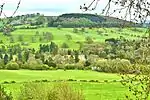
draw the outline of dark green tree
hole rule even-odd
[[[11,51],[9,58],[9,61],[13,60],[13,55]]]
[[[29,53],[30,55],[29,50],[25,50],[23,54],[24,60],[26,62],[27,62],[29,58]]]
[[[68,44],[64,42],[61,46],[61,48],[69,48],[69,45]]]
[[[78,51],[74,51],[75,55],[75,63],[78,63],[80,59],[79,58],[79,52]]]
[[[7,62],[8,64],[9,58],[8,54],[5,54],[4,57],[4,63],[6,66]]]
[[[20,52],[18,52],[18,61],[22,61],[22,53]]]

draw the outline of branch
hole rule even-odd
[[[124,17],[120,17],[123,18],[121,19],[128,20],[138,23],[140,22],[141,24],[146,22],[147,18],[150,17],[150,1],[148,0],[109,0],[107,4],[102,11],[102,15],[103,14],[107,16],[111,16],[115,13],[118,12],[120,14],[125,11]],[[85,11],[90,11],[95,10],[98,5],[98,2],[100,2],[100,0],[94,0],[89,4],[91,5],[86,6],[84,3],[84,6],[80,6],[80,10],[81,9]],[[114,9],[113,12],[109,10],[112,10],[113,9],[112,5],[117,6],[122,8],[120,8]],[[95,5],[92,9],[91,7],[95,4]],[[129,20],[128,18],[129,16]]]

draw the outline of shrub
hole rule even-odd
[[[34,80],[36,81],[32,81],[38,83],[42,81],[40,80]]]
[[[58,25],[57,28],[59,31],[62,27],[62,25]]]
[[[72,36],[70,34],[66,34],[65,36],[67,39],[68,40],[72,40]]]
[[[14,37],[12,36],[11,35],[9,39],[10,43],[14,43]]]
[[[95,80],[89,80],[89,82],[95,82]]]
[[[5,88],[0,85],[0,100],[13,100],[13,98],[11,94],[12,93],[8,94],[5,90]]]
[[[91,68],[89,67],[85,67],[84,70],[91,70]]]
[[[40,59],[36,59],[31,57],[28,61],[26,65],[24,65],[25,68],[33,70],[45,70],[49,69],[49,66],[45,64],[44,65]]]
[[[113,82],[117,82],[117,80],[113,80]]]
[[[79,63],[75,63],[77,64],[66,64],[64,67],[64,68],[69,70],[73,69],[77,69],[82,70],[84,69],[84,65]]]
[[[9,82],[8,81],[4,81],[3,84],[9,84]]]
[[[95,67],[92,67],[93,70],[101,72],[112,72],[110,73],[124,72],[129,73],[130,67],[131,69],[131,64],[129,60],[124,59],[120,60],[120,59],[109,60],[103,59],[105,60],[100,60],[94,63],[95,64],[91,65]]]
[[[54,70],[54,68],[53,67],[49,67],[49,70]]]
[[[61,48],[69,48],[69,45],[68,44],[64,42],[61,46]]]
[[[0,69],[4,69],[5,67],[4,60],[2,59],[0,59]]]
[[[16,83],[16,81],[11,81],[11,83]]]
[[[19,65],[19,68],[22,68],[23,62],[18,60],[18,61],[15,62]]]
[[[76,81],[73,79],[69,79],[66,81]]]
[[[42,67],[47,70],[51,68],[47,65],[45,64],[44,64],[43,63]]]
[[[29,43],[27,42],[21,42],[21,45],[24,46],[29,46]]]
[[[0,40],[0,44],[3,44],[3,40]]]
[[[109,80],[105,80],[103,81],[107,83],[108,81]]]
[[[44,83],[25,83],[22,88],[19,89],[21,89],[20,92],[18,99],[19,100],[31,100],[29,99],[36,100],[84,100],[84,98],[82,92],[74,89],[66,83],[58,83],[58,84],[56,83],[52,88],[43,84]]]
[[[29,67],[29,69],[34,70],[45,70],[49,69],[49,66],[45,65],[41,64],[43,65],[37,64],[33,65],[35,64],[30,64]]]
[[[97,34],[99,35],[103,35],[103,31],[97,30]]]
[[[110,36],[109,35],[108,33],[106,33],[102,35],[106,36]]]
[[[19,70],[19,65],[15,62],[9,62],[6,66],[7,69],[10,70]]]
[[[91,37],[89,36],[88,35],[85,39],[88,44],[89,44],[93,43],[93,41]]]
[[[59,83],[55,85],[51,90],[48,95],[48,99],[51,100],[85,100],[83,95],[82,91],[75,90],[70,86],[66,83]]]
[[[20,89],[20,93],[18,97],[18,100],[48,100],[47,97],[47,93],[48,87],[46,91],[46,87],[45,90],[43,85],[42,87],[42,83],[24,83],[22,87]]]
[[[81,29],[81,32],[85,32],[85,28],[83,26]]]
[[[80,82],[89,82],[86,80],[80,80]]]
[[[46,80],[42,80],[42,82],[49,82],[49,81],[45,79]]]
[[[21,65],[21,69],[29,69],[29,67],[28,63],[25,63]]]
[[[75,64],[67,64],[63,67],[66,69],[70,70],[71,69],[75,69],[76,68]]]
[[[73,33],[78,33],[78,29],[77,28],[73,28]]]

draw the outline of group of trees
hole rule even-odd
[[[67,27],[71,28],[78,27],[120,27],[124,22],[125,24],[123,25],[130,26],[138,26],[138,24],[136,25],[132,24],[134,23],[128,23],[130,22],[126,21],[112,17],[104,16],[100,15],[88,14],[79,14],[81,13],[73,14],[74,13],[68,14],[64,14],[56,17],[50,16],[45,16],[38,13],[36,14],[30,14],[19,16],[13,17],[9,17],[6,19],[1,19],[4,23],[4,27],[2,27],[1,26],[0,31],[4,31],[4,33],[8,33],[13,30],[15,29],[16,26],[20,26],[16,28],[19,29],[17,28],[24,29],[34,29],[42,27],[58,27],[60,24],[63,27]],[[15,28],[11,28],[10,26],[12,26]],[[9,25],[9,27],[7,26]]]
[[[60,48],[56,43],[52,42],[49,44],[40,44],[38,50],[26,48],[19,45],[12,45],[6,46],[2,45],[0,49],[0,56],[1,69],[52,69],[50,68],[59,69],[90,69],[94,68],[94,70],[104,72],[112,72],[112,73],[116,72],[118,73],[123,72],[130,73],[130,71],[134,68],[138,68],[144,72],[145,71],[146,73],[146,67],[139,67],[143,65],[147,66],[150,64],[149,49],[149,38],[144,38],[137,40],[128,40],[123,38],[117,39],[112,38],[108,39],[105,40],[106,43],[101,43],[103,44],[93,42],[93,41],[90,37],[86,37],[86,41],[84,44],[80,43],[81,46],[79,50],[69,50],[68,48],[68,44],[64,42]],[[47,32],[43,33],[46,38],[48,38],[46,37],[52,38],[51,33]],[[67,39],[71,39],[70,35],[67,34],[66,37]],[[37,31],[35,35],[39,36],[39,32],[38,33]],[[19,40],[21,41],[22,39],[20,36]]]
[[[42,70],[42,69],[45,70],[53,68],[55,69],[55,68],[59,69],[58,68],[64,69],[65,67],[67,68],[66,64],[74,64],[78,63],[79,61],[79,55],[78,51],[75,51],[64,49],[59,48],[58,45],[53,42],[49,43],[51,44],[40,44],[39,49],[39,50],[32,49],[26,48],[21,47],[21,45],[12,45],[6,46],[2,45],[0,49],[0,59],[1,69],[8,69],[12,70],[23,69]],[[78,67],[73,67],[73,69],[76,69]],[[64,44],[66,49],[67,46]],[[78,65],[80,66],[79,63]]]
[[[23,45],[28,45],[29,43],[28,42],[32,43],[39,42],[47,42],[45,43],[52,41],[54,38],[53,34],[50,32],[44,32],[40,33],[39,31],[36,31],[34,35],[30,35],[32,36],[28,39],[29,40],[25,42],[24,36],[28,36],[25,34],[17,35],[13,35],[9,34],[9,42],[12,43],[19,42]],[[1,39],[1,44],[3,44],[3,42]],[[69,38],[70,40],[70,37]]]

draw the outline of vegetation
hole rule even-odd
[[[26,83],[22,86],[24,87],[21,89],[20,97],[19,95],[18,100],[30,100],[28,99],[37,100],[84,100],[84,98],[82,92],[73,90],[72,87],[65,83],[61,83],[55,84],[52,88],[43,86],[43,83],[39,84],[35,83]]]
[[[0,100],[12,100],[12,95],[7,93],[5,88],[0,85]]]
[[[129,26],[134,26],[139,27],[142,25],[134,25],[134,23],[131,23],[127,21],[126,22],[123,20],[112,17],[102,16],[103,15],[87,14],[74,13],[59,15],[61,16],[52,17],[54,16],[45,16],[38,13],[36,14],[29,14],[13,17],[7,18],[12,21],[11,22],[7,22],[10,24],[5,27],[4,33],[5,35],[9,35],[11,31],[12,31],[19,28],[20,29],[36,29],[42,27],[57,27],[59,30],[62,27],[71,28],[78,27],[76,28],[83,27],[119,27],[125,22],[126,24],[124,25]],[[1,28],[1,31],[3,31],[3,28]],[[8,21],[6,20],[4,19],[4,21]],[[16,27],[11,27],[14,26]]]
[[[11,71],[7,70],[2,70],[1,69],[0,74],[3,77],[0,77],[0,81],[5,88],[6,86],[6,90],[12,92],[13,99],[17,99],[21,91],[20,90],[24,89],[24,85],[30,86],[28,85],[32,82],[33,86],[40,86],[36,88],[41,89],[39,90],[40,92],[43,88],[45,91],[45,88],[50,90],[54,87],[59,85],[59,83],[64,81],[67,85],[71,86],[73,90],[81,92],[86,100],[90,100],[93,99],[97,100],[110,99],[114,100],[119,99],[124,99],[124,94],[127,93],[128,93],[127,88],[123,87],[118,81],[120,80],[120,76],[116,74],[99,73],[97,72],[92,71],[72,70],[65,70],[67,71],[61,70],[41,71],[21,70],[15,70]],[[85,80],[88,82],[83,82],[79,80]],[[108,83],[103,82],[107,79]],[[12,80],[16,82],[17,83],[12,83]],[[116,80],[116,82],[112,82],[115,80]],[[29,83],[29,84],[27,83],[28,81]],[[39,88],[42,87],[42,89]],[[4,83],[5,81],[5,85]]]
[[[2,28],[0,35],[2,37],[0,41],[0,67],[2,74],[0,78],[0,82],[5,86],[12,86],[10,85],[18,86],[17,89],[21,87],[22,84],[24,84],[20,91],[22,92],[15,91],[11,91],[11,87],[7,89],[11,92],[13,92],[13,96],[15,99],[22,100],[32,99],[35,100],[50,100],[48,99],[57,100],[68,100],[68,96],[72,100],[82,100],[86,99],[91,100],[94,96],[98,95],[98,97],[104,100],[107,99],[107,96],[101,97],[104,93],[88,96],[89,93],[87,92],[90,84],[100,87],[101,84],[106,85],[106,89],[112,85],[116,86],[116,85],[120,86],[118,89],[122,88],[120,84],[121,82],[123,86],[128,86],[129,90],[135,94],[131,94],[119,96],[110,99],[127,99],[131,98],[136,99],[149,99],[149,91],[148,87],[149,77],[144,77],[144,75],[149,75],[150,57],[149,47],[150,35],[150,29],[146,28],[131,27],[132,23],[125,22],[129,25],[123,29],[119,27],[122,22],[121,20],[97,15],[85,14],[64,14],[60,16],[56,17],[46,17],[42,15],[38,14],[32,14],[30,15],[18,16],[10,18],[13,21],[6,26]],[[83,93],[80,91],[75,91],[70,84],[75,85],[81,89],[80,84],[84,87]],[[115,73],[123,75],[122,80],[114,74],[105,74],[101,72],[110,73]],[[69,84],[59,84],[55,86],[56,82],[62,82],[67,81]],[[23,24],[21,18],[25,18]],[[3,91],[2,95],[8,95]],[[24,83],[31,80],[31,83]],[[94,88],[92,86],[90,93]],[[110,22],[115,20],[117,22]],[[135,86],[136,82],[139,84]],[[67,97],[62,94],[65,93]],[[16,85],[17,82],[20,85]],[[50,85],[54,84],[54,87]],[[15,95],[19,93],[21,95]],[[131,77],[135,75],[135,77]],[[86,94],[85,97],[83,95]],[[110,27],[112,28],[105,28]]]

